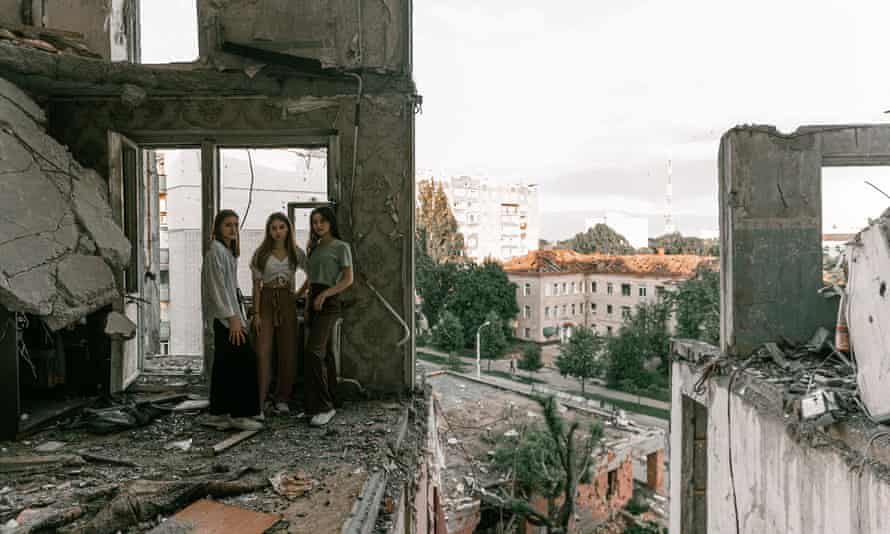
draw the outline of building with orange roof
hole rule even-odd
[[[583,254],[567,249],[534,251],[506,262],[504,268],[512,282],[517,283],[517,301],[520,311],[514,335],[518,338],[539,343],[562,342],[570,338],[574,329],[580,326],[588,327],[601,335],[611,335],[617,333],[623,323],[630,318],[637,305],[658,300],[680,282],[694,276],[699,268],[717,268],[717,258],[688,255],[672,255],[656,254],[625,255]]]

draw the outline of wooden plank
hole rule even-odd
[[[99,463],[104,463],[129,467],[139,467],[138,464],[130,460],[123,458],[115,458],[107,456],[89,453],[81,453],[81,457],[88,462]]]
[[[212,447],[212,450],[215,455],[219,454],[240,443],[252,437],[261,431],[259,430],[245,430],[229,437]]]
[[[280,520],[280,516],[258,512],[203,499],[197,501],[178,513],[151,532],[155,534],[178,532],[178,533],[211,534],[224,534],[234,532],[241,534],[261,534],[267,531]]]
[[[52,402],[47,405],[31,410],[28,420],[20,424],[20,430],[16,437],[18,440],[33,434],[46,425],[74,412],[85,408],[93,404],[99,397],[89,397],[87,398],[81,398],[64,401]]]
[[[0,440],[14,440],[18,432],[20,412],[20,384],[17,345],[18,334],[16,329],[15,314],[0,305],[0,374],[3,378],[4,382],[0,390]]]
[[[81,465],[85,462],[82,457],[75,455],[47,455],[43,456],[24,456],[0,457],[0,473],[8,473],[26,471],[37,469],[44,469],[51,466],[58,465]]]
[[[180,393],[172,392],[171,392],[154,395],[142,396],[135,398],[135,404],[140,405],[152,403],[157,404],[180,400],[188,397],[188,393],[178,392]]]

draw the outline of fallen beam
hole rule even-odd
[[[22,456],[6,457],[0,458],[0,473],[11,473],[35,470],[41,470],[49,467],[60,466],[83,465],[85,462],[81,456],[75,455],[48,455],[44,456]]]
[[[219,454],[248,439],[260,432],[260,430],[246,430],[230,436],[212,447],[212,451],[214,455]]]
[[[81,456],[85,461],[96,463],[105,463],[115,465],[130,467],[139,467],[138,464],[130,460],[123,458],[117,458],[101,455],[89,453],[82,453]]]

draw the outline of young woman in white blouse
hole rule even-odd
[[[253,276],[254,312],[253,323],[256,333],[257,370],[260,406],[265,405],[271,380],[271,363],[273,346],[277,347],[277,379],[274,397],[274,408],[280,414],[289,413],[288,402],[291,396],[296,370],[297,332],[297,320],[295,304],[295,276],[297,269],[306,269],[306,255],[296,244],[290,220],[282,213],[272,213],[267,220],[264,240],[255,253],[250,263]]]

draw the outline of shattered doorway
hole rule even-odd
[[[289,205],[311,206],[328,203],[328,171],[327,148],[312,148],[289,147],[285,148],[220,148],[221,209],[233,209],[241,218],[241,257],[238,263],[238,281],[241,289],[248,301],[252,301],[252,282],[249,265],[252,256],[264,238],[266,220],[271,213],[278,212],[290,216],[294,224],[294,232],[297,245],[305,251],[309,236],[309,215],[312,209],[302,208],[292,214]],[[305,279],[301,271],[297,276],[296,284],[299,289]]]

